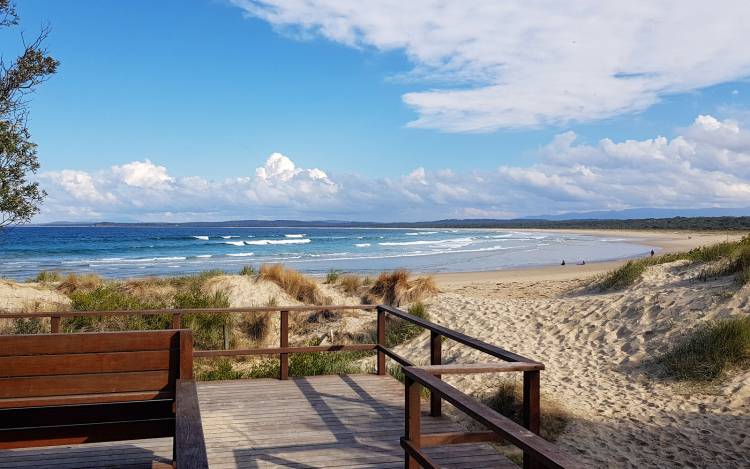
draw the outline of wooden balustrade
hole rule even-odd
[[[556,447],[537,436],[540,429],[540,371],[544,369],[543,364],[387,305],[336,305],[332,306],[310,306],[151,310],[115,311],[80,311],[33,313],[14,313],[2,314],[7,318],[51,318],[51,332],[60,332],[63,318],[87,316],[157,315],[164,314],[171,315],[171,328],[177,329],[182,326],[182,317],[187,314],[208,314],[279,313],[280,333],[279,347],[229,350],[228,333],[224,333],[224,350],[193,350],[193,358],[276,354],[279,358],[280,366],[279,379],[289,379],[289,354],[371,350],[376,353],[376,374],[386,375],[386,357],[402,365],[405,375],[405,433],[400,442],[405,451],[406,467],[436,467],[421,449],[426,447],[503,439],[524,450],[524,468],[529,469],[540,467],[579,467],[577,462],[559,451]],[[339,344],[320,346],[289,346],[289,315],[322,310],[334,311],[347,310],[376,311],[376,343],[354,344]],[[523,372],[523,428],[441,380],[442,375],[462,373],[485,373],[490,372]],[[442,401],[446,400],[465,413],[489,428],[489,432],[452,433],[420,435],[420,393],[422,385],[430,390],[430,415],[438,417],[442,412]],[[429,331],[430,366],[415,367],[413,363],[387,347],[386,340],[387,315],[407,321]],[[442,364],[442,344],[444,340],[452,340],[503,361],[499,363],[471,364]]]

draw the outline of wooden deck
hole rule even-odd
[[[284,381],[273,379],[242,380],[198,383],[198,393],[210,468],[257,468],[280,467],[307,468],[326,467],[349,468],[396,468],[404,466],[404,453],[398,441],[404,433],[404,385],[389,376],[365,375],[343,375],[300,378]],[[150,440],[0,451],[0,469],[42,467],[59,469],[76,468],[151,468],[151,461],[166,462],[171,459],[172,439],[154,439]],[[499,454],[488,444],[464,444],[424,449],[427,454],[444,468],[518,468],[514,464]],[[422,423],[423,433],[460,431],[457,425],[444,418],[428,417],[425,407]]]

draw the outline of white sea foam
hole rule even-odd
[[[305,236],[305,234],[286,234],[285,237],[288,238],[304,238]]]
[[[209,240],[209,236],[201,235],[199,236],[193,236],[193,238],[201,240]]]
[[[209,254],[204,254],[202,255],[197,255],[194,257],[199,258],[210,258],[213,256]]]
[[[422,240],[402,242],[380,242],[379,245],[384,246],[402,246],[425,245],[431,245],[445,247],[445,246],[457,248],[466,246],[471,244],[474,242],[473,238],[454,238],[456,239],[440,240]]]
[[[255,254],[251,252],[246,252],[244,253],[233,253],[227,254],[227,256],[238,257],[245,257],[252,256]]]
[[[244,246],[246,242],[242,241],[227,241],[222,244],[224,244],[238,246]]]
[[[305,238],[303,239],[293,239],[273,240],[265,239],[250,241],[243,242],[248,245],[277,245],[300,244],[306,244],[312,241],[309,239]]]
[[[434,231],[425,231],[421,232],[409,232],[405,233],[405,235],[410,236],[429,235],[434,234],[438,234],[438,232]]]
[[[354,245],[357,247],[361,247],[359,248],[365,247],[369,247],[372,245],[369,243],[359,243]]]
[[[228,235],[226,236],[221,236],[221,238],[226,239],[237,238],[240,236],[232,235]]]

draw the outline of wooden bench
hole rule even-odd
[[[84,333],[0,336],[0,449],[6,449],[167,437],[174,437],[173,465],[182,468],[207,468],[205,446],[192,367],[192,335],[190,330],[167,330],[160,331]]]

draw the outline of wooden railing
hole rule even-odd
[[[193,357],[247,356],[277,354],[280,361],[279,379],[286,380],[289,376],[288,354],[303,353],[371,350],[376,352],[376,374],[386,375],[386,357],[391,358],[403,368],[405,376],[405,435],[401,440],[407,467],[437,467],[421,449],[426,447],[473,442],[505,440],[519,447],[524,453],[524,468],[529,469],[541,467],[558,468],[581,467],[577,461],[558,450],[555,446],[538,436],[540,429],[540,373],[544,368],[543,364],[387,305],[346,305],[326,306],[309,306],[228,308],[165,310],[85,311],[23,313],[1,314],[1,318],[51,318],[51,332],[59,333],[62,318],[88,316],[171,315],[171,328],[181,328],[183,315],[195,313],[227,313],[232,314],[255,313],[278,313],[280,317],[280,332],[279,347],[244,349],[229,349],[226,339],[222,350],[193,350]],[[339,344],[320,346],[289,346],[289,315],[317,311],[338,311],[342,310],[376,311],[376,343],[354,344]],[[442,375],[462,373],[483,373],[488,372],[523,372],[523,426],[519,425],[478,401],[441,380]],[[430,331],[430,366],[419,367],[386,346],[386,318],[390,315]],[[442,400],[446,401],[488,428],[488,432],[434,434],[422,435],[420,431],[420,392],[422,385],[430,390],[430,416],[442,415]],[[442,365],[442,342],[445,337],[507,363],[456,365]]]

